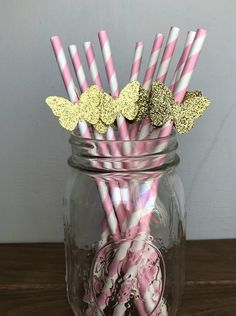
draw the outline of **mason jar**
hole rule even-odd
[[[64,200],[64,216],[67,290],[69,302],[76,316],[104,315],[131,316],[136,315],[171,316],[176,315],[183,291],[184,279],[184,261],[185,227],[184,197],[182,183],[176,172],[176,167],[180,160],[176,153],[177,141],[175,131],[169,136],[142,140],[122,141],[111,141],[81,138],[77,133],[71,135],[70,140],[72,154],[68,161],[70,167],[70,174],[67,182]]]

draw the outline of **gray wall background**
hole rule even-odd
[[[68,169],[65,162],[71,151],[67,143],[68,134],[61,129],[43,102],[47,95],[66,95],[51,48],[49,39],[52,35],[59,34],[65,46],[76,43],[83,56],[82,42],[90,39],[95,44],[101,71],[104,76],[103,65],[98,46],[97,30],[107,29],[110,37],[120,85],[124,84],[128,78],[135,40],[143,40],[145,45],[144,66],[146,65],[149,52],[155,33],[160,32],[167,34],[170,26],[175,25],[181,28],[180,39],[172,67],[179,55],[188,30],[204,27],[210,32],[195,74],[192,79],[190,88],[201,88],[212,100],[212,105],[190,134],[180,137],[179,153],[182,159],[179,169],[186,190],[186,208],[188,212],[187,234],[189,239],[236,238],[236,158],[235,135],[236,103],[235,89],[236,79],[235,28],[236,1],[162,0],[132,0],[99,0],[75,0],[33,1],[1,0],[0,21],[0,133],[0,242],[51,241],[59,241],[63,239],[61,198]]]

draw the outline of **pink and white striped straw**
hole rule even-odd
[[[138,79],[138,77],[141,65],[143,52],[143,43],[141,41],[137,41],[139,42],[136,42],[134,56],[132,65],[131,70],[130,78],[130,82]]]
[[[103,30],[98,33],[98,35],[100,44],[102,52],[105,65],[106,73],[109,84],[111,90],[111,94],[116,97],[118,97],[119,93],[118,82],[114,65],[112,57],[110,45],[108,36],[107,31]],[[122,140],[130,140],[128,127],[127,123],[125,119],[121,114],[117,118],[117,124],[120,136]]]
[[[51,38],[51,42],[55,55],[65,86],[67,92],[71,102],[78,102],[78,98],[73,79],[65,55],[59,36],[55,36]],[[107,187],[104,181],[98,180],[97,183],[102,203],[106,212],[106,216],[110,231],[116,237],[118,233],[118,227],[117,220],[115,216],[114,211]],[[91,138],[91,134],[88,127],[87,123],[83,120],[79,120],[78,124],[81,135],[85,138]]]
[[[175,101],[181,103],[185,95],[188,86],[197,62],[198,60],[203,46],[207,35],[207,31],[204,29],[198,29],[195,36],[194,41],[191,47],[190,51],[179,80],[174,91],[174,93]],[[172,130],[173,124],[169,121],[161,127],[160,132],[160,137],[164,137],[169,136]]]
[[[153,79],[157,64],[161,48],[163,43],[164,38],[164,34],[158,33],[155,37],[153,44],[147,69],[146,70],[143,82],[143,88],[147,90],[149,90],[150,87]],[[142,125],[141,130],[140,127],[140,122],[135,122],[132,126],[130,132],[131,139],[135,139],[137,136],[139,129],[140,129],[141,135],[139,135],[139,139],[142,139],[146,137],[145,135],[148,135],[150,126],[150,121],[147,117],[142,123]]]
[[[51,38],[51,42],[55,55],[62,77],[66,90],[71,101],[72,102],[77,102],[78,98],[76,88],[69,68],[61,42],[59,36],[54,36]],[[78,124],[81,135],[85,138],[91,138],[91,135],[87,124],[84,120],[80,120]]]
[[[158,59],[163,42],[164,38],[163,34],[160,33],[156,35],[152,48],[150,58],[147,69],[145,73],[144,79],[143,82],[143,88],[147,90],[149,90],[150,87],[153,79],[157,64],[158,60]]]
[[[174,52],[177,42],[179,34],[180,29],[175,26],[170,28],[169,34],[167,39],[165,48],[162,57],[158,71],[156,80],[161,82],[165,82],[165,81],[169,68]],[[147,135],[148,127],[145,127],[146,129],[141,130],[140,134],[142,134],[143,138],[147,137]],[[152,134],[152,138],[158,137],[160,131],[159,129],[155,129]],[[149,120],[149,124],[150,126],[150,122]]]
[[[189,31],[187,35],[186,40],[184,47],[184,49],[177,65],[176,68],[173,78],[169,87],[171,91],[174,91],[176,84],[179,79],[189,54],[189,52],[193,43],[196,33],[195,31]]]
[[[82,65],[80,56],[77,49],[76,45],[70,45],[69,47],[69,51],[74,69],[76,74],[76,77],[78,81],[81,91],[82,92],[84,92],[88,87],[87,81],[86,80],[84,71]]]
[[[155,202],[156,197],[156,193],[158,185],[157,183],[153,182],[150,188],[150,191],[148,190],[149,199],[152,200],[153,198]],[[165,136],[167,136],[171,133],[172,127],[172,122],[168,122],[165,127],[164,126],[166,132]],[[145,297],[147,296],[148,298],[149,294],[148,292],[148,288],[147,286],[145,290],[145,285],[144,288]],[[150,219],[147,217],[144,222],[145,222],[144,228],[145,230],[145,225],[148,225]],[[167,67],[166,72],[162,77],[159,78],[162,80],[164,80],[166,76],[168,69]],[[141,218],[140,222],[144,221],[143,220],[143,218]],[[149,308],[149,304],[148,303],[147,308]],[[180,62],[177,64],[180,65]],[[167,50],[165,50],[164,55],[166,51]],[[195,63],[194,68],[196,65]],[[131,267],[132,269],[134,268],[132,267]],[[172,54],[173,56],[173,51]],[[164,61],[164,58],[163,59]],[[149,214],[148,215],[149,217]],[[142,232],[142,229],[141,230]],[[145,301],[146,303],[146,300]]]
[[[207,34],[206,30],[198,29],[194,41],[194,42],[190,51],[189,56],[184,67],[184,69],[188,70],[190,71],[188,72],[186,71],[187,76],[187,80],[183,80],[183,82],[181,86],[182,90],[179,90],[183,92],[178,94],[174,93],[175,101],[182,102],[183,99],[188,85],[194,70],[201,51]],[[160,137],[169,136],[171,133],[173,125],[172,122],[167,122],[161,129],[160,133]],[[163,314],[167,314],[165,303],[161,306],[165,309],[163,309]],[[180,80],[181,81],[183,73],[183,77],[185,73],[183,69],[183,71],[181,75]],[[164,145],[161,142],[160,146]],[[191,59],[191,56],[195,56],[193,57]],[[198,39],[201,38],[200,40]],[[195,48],[194,46],[195,43]]]
[[[125,189],[124,185],[119,186],[114,184],[111,180],[111,186],[112,198],[114,206],[117,211],[117,215],[119,222],[121,232],[125,227],[126,216],[125,215],[124,204],[128,205],[130,201],[129,191]],[[102,83],[101,78],[99,73],[92,44],[91,42],[85,42],[84,45],[85,52],[87,61],[93,81],[93,83],[97,85],[102,90]],[[116,136],[112,127],[109,127],[106,136],[107,140],[116,140]],[[110,148],[113,155],[119,154],[119,151],[116,145],[111,144]],[[114,164],[115,168],[120,168],[121,164],[115,161]],[[97,135],[97,138],[104,139],[102,135]],[[105,149],[107,153],[109,151],[106,145]]]
[[[94,84],[101,89],[102,89],[102,82],[98,69],[95,58],[94,50],[91,42],[85,42],[84,45],[85,53],[87,61],[90,71],[92,78]]]
[[[124,192],[119,186],[118,182],[112,179],[109,181],[109,185],[111,193],[112,202],[116,212],[116,215],[120,229],[121,234],[125,227],[126,218],[126,214],[123,202],[122,204]],[[96,61],[92,43],[90,42],[85,42],[84,45],[85,53],[91,76],[94,84],[98,86],[102,90],[102,83],[100,75],[98,69]],[[105,155],[110,156],[110,148],[112,153],[112,154],[116,155],[118,149],[113,150],[115,146],[108,148],[107,144],[100,144],[101,153]],[[112,127],[109,127],[110,133],[108,134],[108,138],[111,134],[112,140],[116,140],[114,132]],[[104,140],[104,136],[100,134],[95,131],[94,133],[96,139]],[[115,167],[120,168],[121,164],[118,165],[115,161]],[[104,163],[107,164],[107,162]]]
[[[65,55],[60,38],[59,36],[54,36],[50,38],[52,46],[52,47],[58,64],[63,81],[68,95],[71,102],[76,102],[78,101],[77,90],[74,83]]]
[[[138,79],[138,77],[141,65],[142,60],[143,46],[142,42],[138,41],[140,42],[136,42],[134,57],[131,69],[130,78],[130,82]],[[135,139],[139,129],[140,124],[141,123],[137,121],[133,123],[130,128],[130,139]]]
[[[171,27],[167,40],[166,46],[161,59],[160,66],[157,73],[157,77],[156,80],[162,82],[164,82],[166,78],[167,74],[170,64],[172,58],[177,42],[179,34],[180,29],[176,27]]]
[[[185,94],[191,78],[197,62],[198,60],[203,46],[207,35],[207,31],[204,29],[198,29],[196,33],[196,35],[190,51],[188,57],[181,74],[181,77],[178,82],[175,89],[174,93],[176,102],[181,102],[183,99]]]

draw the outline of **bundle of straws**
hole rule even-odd
[[[165,82],[179,35],[179,29],[171,26],[158,68],[158,62],[164,39],[163,34],[157,34],[154,40],[149,60],[142,85],[137,81],[141,66],[143,50],[143,43],[139,40],[135,46],[134,56],[129,79],[130,83],[120,93],[107,32],[103,30],[98,35],[111,95],[106,94],[103,90],[102,80],[98,70],[92,42],[84,42],[84,48],[88,66],[94,85],[89,87],[76,45],[69,45],[69,52],[81,93],[80,98],[71,74],[59,36],[55,36],[50,39],[70,101],[55,97],[49,97],[46,101],[60,121],[63,126],[69,130],[78,129],[81,136],[87,139],[106,140],[113,141],[117,140],[126,141],[152,139],[169,136],[173,131],[173,123],[178,132],[187,132],[193,125],[194,119],[200,116],[205,108],[209,105],[209,100],[203,97],[199,91],[187,92],[188,86],[202,49],[207,33],[203,28],[188,32],[183,51],[177,65],[169,87],[165,86]],[[128,231],[132,238],[121,244],[107,269],[107,274],[99,277],[105,278],[96,295],[96,305],[91,298],[91,288],[83,300],[89,304],[85,315],[99,315],[105,313],[116,287],[116,283],[122,269],[123,281],[119,289],[118,302],[113,308],[109,315],[126,315],[127,304],[131,299],[133,288],[138,293],[134,303],[139,315],[168,315],[167,307],[163,298],[164,280],[163,271],[159,268],[161,263],[161,257],[145,246],[143,241],[149,230],[152,211],[156,198],[159,181],[158,177],[145,182],[140,187],[140,194],[135,206],[131,205],[129,193],[129,184],[125,181],[119,181],[110,179],[109,183],[97,178],[97,187],[101,198],[105,216],[100,244],[97,251],[99,251],[111,236],[116,241],[123,238]],[[112,156],[128,156],[131,152],[130,146],[124,146],[122,154],[117,146],[100,145],[99,149],[101,154]],[[145,277],[139,277],[140,259],[144,255],[148,258],[158,262],[156,270],[146,271]],[[164,109],[165,102],[159,102],[164,93],[163,100],[170,100]],[[156,146],[164,146],[162,141]],[[139,111],[141,115],[136,121]],[[133,283],[139,282],[138,286]]]

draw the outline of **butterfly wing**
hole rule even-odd
[[[195,91],[191,92],[187,92],[184,99],[183,104],[185,106],[191,109],[192,115],[195,120],[199,118],[210,104],[210,100],[208,98],[204,97],[200,91]]]
[[[137,102],[138,106],[138,112],[135,118],[135,120],[139,121],[145,118],[149,113],[149,105],[148,98],[149,100],[149,95],[148,91],[144,89],[144,88],[140,86],[139,94],[139,98]]]
[[[101,120],[100,120],[95,124],[93,126],[98,132],[98,133],[102,134],[106,133],[108,129],[108,125],[107,125]]]
[[[182,105],[175,103],[172,109],[172,119],[175,127],[178,133],[186,133],[190,131],[193,128],[194,124],[194,120],[191,109],[189,108],[187,104],[180,104]]]
[[[105,92],[103,92],[100,104],[100,118],[103,123],[107,125],[113,124],[116,118],[118,113],[117,106],[116,102],[113,101],[115,101],[110,95]]]
[[[98,88],[97,86],[93,85],[92,85],[81,94],[79,104],[79,111],[81,115],[81,119],[82,118],[89,123],[94,124],[98,122],[100,115],[100,111],[99,106],[102,93]]]
[[[64,98],[55,96],[50,96],[45,100],[47,105],[51,108],[52,111],[55,116],[59,117],[59,121],[60,125],[66,129],[66,130],[73,131],[77,125],[79,118],[79,113],[78,104],[74,104],[72,103],[68,100]]]
[[[150,106],[149,115],[153,125],[157,127],[159,127],[166,123],[170,118],[171,116],[171,110],[174,104],[174,99],[171,90],[161,82],[155,81],[152,85],[150,95]]]
[[[138,104],[140,85],[138,81],[132,81],[125,86],[120,93],[119,97],[115,100],[119,113],[129,120],[134,120],[137,115],[139,108]]]

